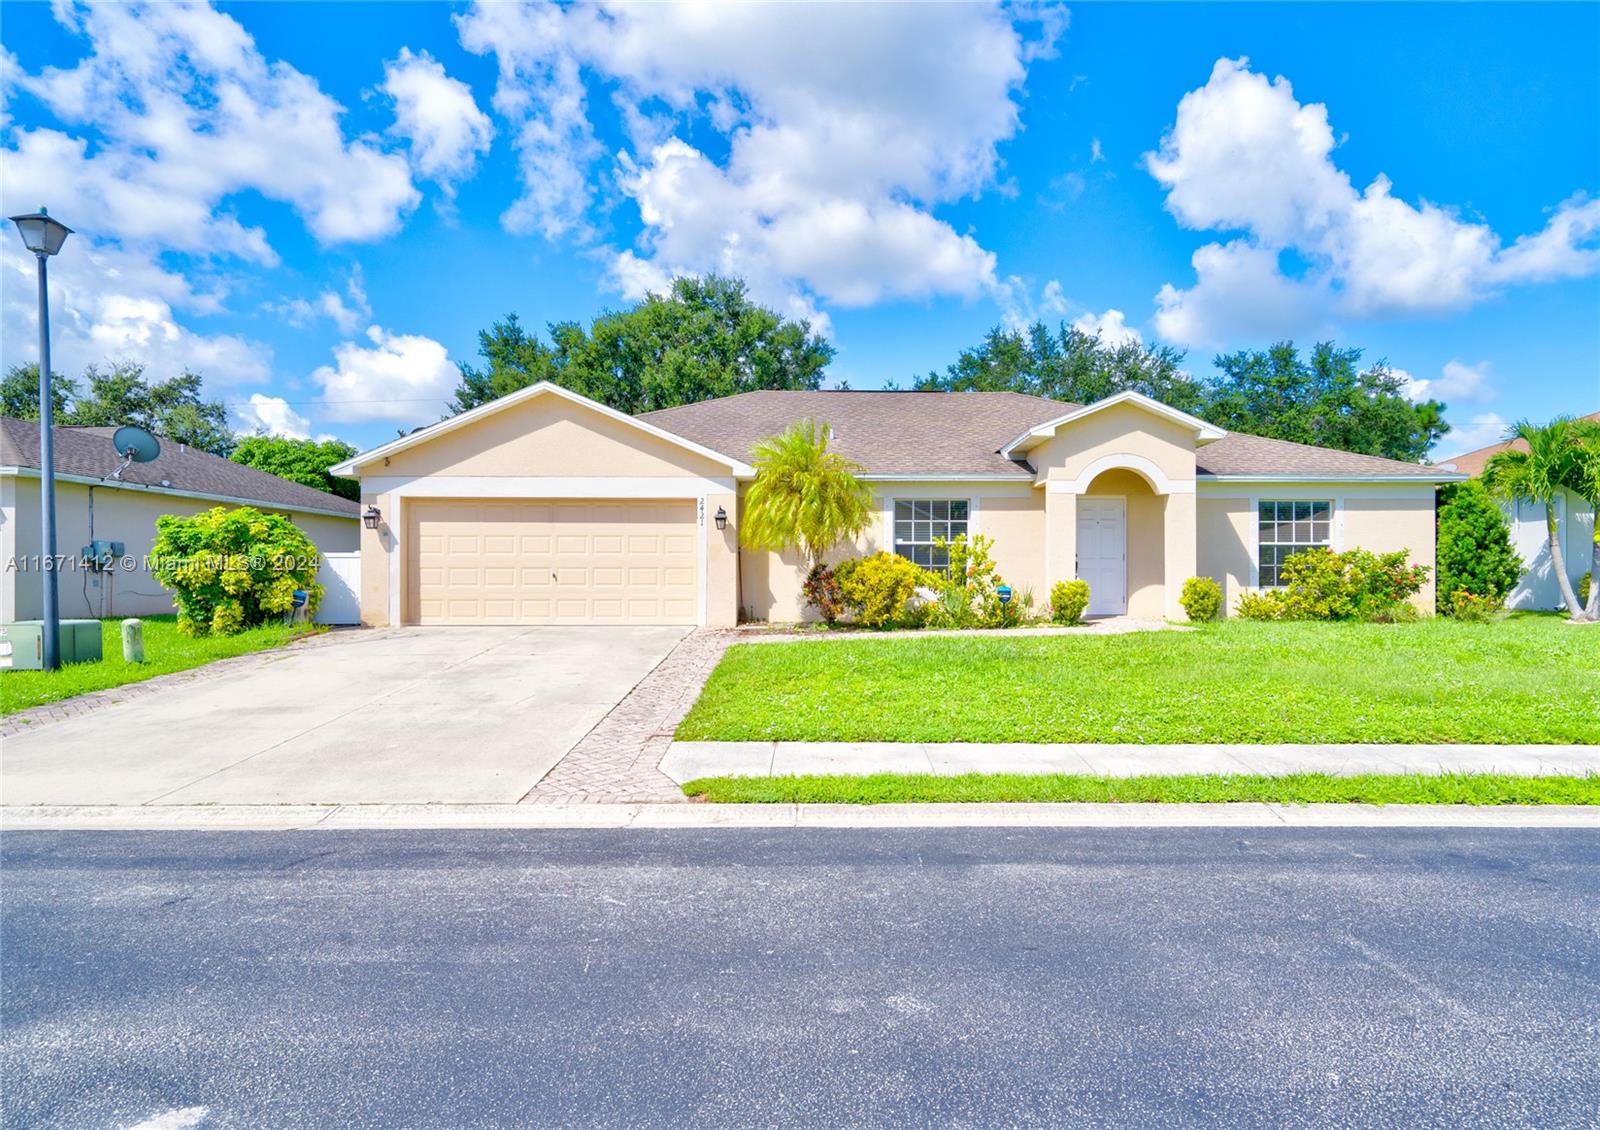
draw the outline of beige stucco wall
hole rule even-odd
[[[93,488],[95,539],[121,541],[138,566],[132,570],[117,568],[108,578],[70,565],[57,577],[61,616],[70,618],[167,614],[175,610],[171,599],[144,567],[156,535],[155,521],[161,515],[190,515],[225,503],[100,485]],[[40,552],[39,481],[35,478],[6,476],[1,482],[0,555],[3,565]],[[89,542],[89,485],[58,481],[56,487],[57,551],[75,560],[79,549]],[[335,552],[357,549],[359,520],[260,506],[262,510],[284,514],[303,530],[320,551]],[[6,569],[0,584],[0,621],[35,619],[42,615],[42,586],[39,574]]]
[[[362,622],[370,627],[390,626],[390,603],[391,581],[390,555],[396,546],[393,529],[398,523],[398,509],[387,492],[371,492],[363,490],[360,501],[364,511],[369,506],[376,506],[382,516],[378,528],[371,530],[361,527],[359,547],[362,555],[360,602]]]
[[[1329,499],[1335,506],[1334,549],[1364,548],[1377,553],[1406,549],[1412,562],[1429,568],[1429,581],[1413,600],[1419,609],[1431,613],[1434,607],[1435,516],[1433,484],[1405,485],[1388,484],[1234,483],[1200,484],[1198,496],[1198,573],[1217,579],[1224,586],[1225,606],[1230,614],[1240,595],[1251,587],[1255,578],[1258,500]]]
[[[549,475],[606,477],[703,475],[709,477],[728,476],[729,467],[560,396],[551,394],[531,398],[453,429],[364,468],[364,477],[544,476]]]
[[[1190,429],[1131,402],[1112,406],[1062,426],[1055,436],[1026,453],[1041,480],[1071,481],[1076,479],[1101,458],[1130,455],[1151,461],[1172,482],[1192,482],[1195,478],[1195,436]]]

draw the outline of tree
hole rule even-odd
[[[1287,340],[1265,350],[1241,351],[1216,357],[1214,363],[1221,374],[1207,381],[1207,404],[1199,415],[1228,430],[1411,462],[1421,461],[1449,427],[1443,420],[1444,404],[1431,400],[1413,404],[1404,394],[1404,379],[1381,361],[1365,370],[1358,369],[1363,350],[1337,347],[1331,342],[1318,342],[1307,359]]]
[[[297,483],[347,499],[358,500],[360,495],[359,483],[352,479],[329,475],[329,468],[357,454],[355,447],[338,440],[301,440],[270,436],[253,436],[241,439],[229,457],[234,462],[249,466]]]
[[[142,364],[118,361],[108,369],[92,364],[84,370],[83,383],[56,377],[55,415],[58,425],[113,427],[131,423],[192,447],[225,457],[234,445],[234,436],[227,424],[227,411],[223,402],[202,400],[200,376],[189,371],[153,384],[146,381]],[[23,393],[23,385],[36,380],[37,365],[15,367],[6,375],[5,413],[26,419],[37,419],[37,389],[35,383],[31,403]]]
[[[741,542],[749,548],[780,551],[802,549],[812,570],[822,565],[825,554],[840,542],[856,536],[870,524],[874,514],[871,490],[856,477],[863,468],[828,448],[827,428],[808,418],[793,425],[782,434],[762,440],[755,446],[753,464],[757,475],[746,492],[741,533]]]
[[[1589,502],[1593,513],[1600,516],[1600,419],[1587,418],[1575,421],[1572,426],[1573,441],[1577,449],[1570,469],[1568,487]],[[1591,552],[1590,587],[1586,609],[1588,620],[1600,620],[1600,520],[1596,520]]]
[[[1522,446],[1513,446],[1492,456],[1484,468],[1483,479],[1491,494],[1499,497],[1544,505],[1552,567],[1564,601],[1573,620],[1583,621],[1588,618],[1576,595],[1566,568],[1559,533],[1556,499],[1581,473],[1580,438],[1570,417],[1559,417],[1543,427],[1522,419],[1507,430],[1506,440],[1521,441]]]
[[[817,389],[835,349],[803,320],[788,320],[750,300],[743,281],[715,276],[675,279],[667,295],[650,294],[627,310],[602,313],[586,331],[574,321],[550,324],[548,345],[526,331],[514,314],[478,335],[484,368],[464,365],[451,410],[454,415],[541,380],[549,380],[626,413],[633,414],[760,389]]]
[[[38,420],[39,411],[38,362],[11,367],[0,381],[0,415],[17,419]],[[52,409],[56,422],[60,423],[71,399],[76,393],[76,382],[62,374],[53,373],[51,392]]]
[[[1197,412],[1203,407],[1204,389],[1180,369],[1185,354],[1168,347],[1148,348],[1133,338],[1116,345],[1063,323],[1053,332],[1041,321],[1022,331],[994,327],[979,346],[964,350],[943,374],[931,373],[915,383],[923,391],[1010,391],[1085,404],[1131,389],[1184,411]]]
[[[1484,486],[1478,479],[1445,486],[1440,492],[1436,557],[1436,610],[1447,615],[1454,607],[1453,594],[1463,591],[1490,601],[1498,608],[1517,583],[1524,565],[1514,548],[1509,523]]]

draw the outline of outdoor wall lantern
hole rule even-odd
[[[365,527],[370,530],[374,530],[378,529],[381,518],[381,513],[376,505],[368,505],[362,516],[362,520]]]
[[[721,531],[726,529],[728,517],[724,508],[720,506],[714,516],[716,528]]]

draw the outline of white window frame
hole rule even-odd
[[[977,500],[970,496],[954,496],[947,494],[930,495],[894,496],[887,499],[886,512],[887,532],[886,540],[889,552],[914,560],[908,556],[900,553],[899,547],[901,543],[896,531],[898,505],[902,504],[913,505],[919,503],[960,503],[966,506],[965,532],[969,542],[976,533]],[[922,542],[913,540],[904,543],[908,545],[932,545],[932,542]],[[947,530],[950,519],[944,519]],[[932,566],[919,566],[927,569]]]
[[[1298,546],[1302,549],[1321,547],[1336,551],[1341,541],[1342,510],[1341,499],[1331,496],[1319,497],[1264,497],[1251,499],[1251,520],[1254,531],[1254,589],[1282,588],[1282,584],[1266,584],[1263,577],[1262,547]],[[1304,504],[1314,506],[1319,503],[1327,505],[1327,532],[1325,541],[1301,540],[1263,542],[1261,536],[1260,510],[1263,505],[1283,506]],[[1282,522],[1275,509],[1275,526]],[[1290,522],[1298,521],[1291,514]]]

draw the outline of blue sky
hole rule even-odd
[[[1056,8],[833,6],[559,8],[382,3],[125,7],[0,4],[6,213],[45,204],[79,232],[53,266],[58,369],[127,356],[164,373],[188,364],[234,409],[240,426],[374,443],[440,414],[456,361],[473,359],[477,331],[512,310],[530,324],[591,317],[681,273],[720,269],[744,275],[761,300],[824,326],[839,349],[830,376],[862,389],[941,368],[994,324],[1043,317],[1184,348],[1196,373],[1220,350],[1329,337],[1386,359],[1451,408],[1443,455],[1495,439],[1505,420],[1600,408],[1600,5],[1090,5]],[[0,351],[7,366],[33,359],[31,262],[7,245],[0,308]]]

